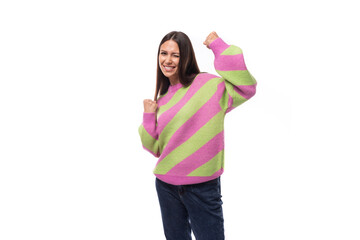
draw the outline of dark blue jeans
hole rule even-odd
[[[167,240],[191,240],[191,229],[193,232],[196,240],[221,240],[225,239],[224,234],[224,224],[221,195],[221,186],[220,177],[216,178],[216,179],[203,183],[187,185],[172,185],[164,182],[156,178],[156,188],[158,195],[161,212],[164,231]]]

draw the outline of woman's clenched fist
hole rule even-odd
[[[157,102],[150,99],[146,99],[143,101],[144,105],[144,112],[150,113],[152,112],[156,112],[157,108]]]
[[[212,32],[208,35],[206,39],[203,43],[205,45],[206,45],[207,48],[211,48],[209,46],[215,39],[219,38],[219,37],[215,31]]]

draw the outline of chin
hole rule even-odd
[[[170,73],[162,72],[165,77],[169,78],[175,75],[174,73],[168,74]]]
[[[164,74],[167,78],[170,78],[175,75],[173,74]]]

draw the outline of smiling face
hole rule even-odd
[[[170,80],[171,84],[172,85],[173,85],[179,82],[178,72],[178,68],[180,60],[180,53],[178,45],[175,41],[171,40],[169,40],[165,42],[160,46],[159,59],[159,66],[163,74]]]

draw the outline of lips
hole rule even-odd
[[[163,65],[163,68],[168,72],[170,72],[174,70],[175,68],[175,66],[167,66]]]

